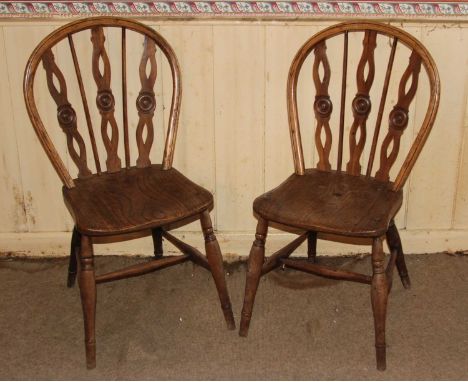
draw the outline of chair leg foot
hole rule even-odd
[[[377,238],[373,240],[372,255],[372,264],[373,272],[371,288],[371,299],[373,311],[375,331],[375,341],[377,370],[385,370],[386,366],[386,352],[385,331],[386,311],[387,307],[388,291],[384,261],[384,255],[381,238]]]
[[[210,216],[208,211],[204,211],[201,215],[200,219],[205,241],[206,255],[210,268],[218,293],[227,327],[230,330],[235,330],[235,322],[232,309],[224,273],[223,259],[219,245],[213,230]]]
[[[262,267],[264,262],[265,252],[265,244],[268,227],[268,223],[265,219],[259,218],[256,231],[255,239],[252,246],[249,257],[246,280],[244,301],[241,316],[239,335],[243,337],[247,337],[248,333],[254,302],[260,279]]]
[[[386,348],[385,346],[381,347],[376,346],[376,364],[377,370],[381,371],[385,371],[386,369]]]
[[[393,223],[390,225],[386,235],[389,248],[391,249],[397,250],[396,266],[402,283],[405,289],[410,289],[411,285],[410,279],[408,273],[401,241],[398,230],[395,224]]]
[[[92,369],[96,367],[96,352],[95,329],[96,301],[96,286],[95,279],[93,251],[91,239],[88,237],[83,235],[81,238],[81,248],[79,256],[79,270],[78,277],[83,313],[85,337],[86,363],[88,369]]]
[[[77,272],[77,252],[79,252],[80,248],[81,235],[80,235],[75,226],[72,233],[70,249],[70,254],[68,270],[67,281],[67,287],[72,288],[75,283]]]
[[[152,236],[154,248],[154,257],[157,258],[162,258],[163,256],[163,247],[162,228],[159,227],[157,228],[152,229]]]

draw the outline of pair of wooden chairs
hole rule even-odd
[[[223,270],[222,256],[212,225],[209,212],[213,207],[213,197],[208,191],[192,182],[172,167],[181,98],[180,68],[173,50],[163,37],[149,27],[127,19],[108,17],[100,17],[73,22],[51,33],[34,50],[25,70],[24,92],[27,109],[37,135],[62,182],[64,200],[75,222],[71,243],[68,286],[73,286],[77,274],[84,316],[87,368],[96,366],[95,334],[96,284],[140,275],[190,260],[206,268],[212,273],[228,328],[234,330],[235,324]],[[385,370],[385,323],[387,298],[392,285],[392,272],[396,265],[404,286],[408,288],[410,284],[398,231],[393,220],[402,203],[402,188],[427,138],[434,121],[439,101],[439,78],[434,62],[420,42],[398,28],[376,23],[349,22],[328,28],[309,39],[294,57],[288,77],[287,100],[295,173],[278,187],[254,200],[254,212],[258,219],[257,231],[249,258],[244,302],[239,335],[247,336],[255,296],[261,276],[281,265],[323,276],[371,284],[371,299],[374,316],[377,369]],[[156,256],[147,262],[103,275],[95,275],[93,241],[97,237],[113,237],[151,230]],[[327,268],[316,263],[317,233],[370,239],[372,243],[372,276]],[[315,55],[312,74],[317,94],[313,106],[316,120],[315,139],[319,160],[315,169],[305,169],[298,116],[297,85],[302,65],[312,51]],[[153,120],[156,108],[155,85],[157,77],[156,48],[165,55],[171,69],[173,93],[162,164],[151,164],[150,153],[154,137]],[[49,136],[36,104],[34,85],[37,69],[42,62],[49,91],[57,107],[57,121],[66,136],[68,152],[79,172],[74,180]],[[430,85],[429,105],[423,123],[395,180],[390,182],[390,171],[397,158],[401,137],[408,124],[409,107],[415,95],[421,65],[427,73]],[[370,92],[375,74],[374,52],[379,34],[391,38],[391,48],[365,175],[361,175],[361,161],[366,141],[366,124],[371,108]],[[343,38],[343,67],[338,132],[338,155],[336,169],[331,165],[332,131],[330,122],[333,106],[328,90],[331,74],[326,52],[327,42],[333,38]],[[100,120],[100,133],[106,156],[106,170],[102,169],[85,83],[74,41],[79,32],[90,33],[92,46],[91,69],[97,90],[96,105]],[[138,122],[135,130],[130,129],[127,104],[127,48],[129,31],[143,36],[144,42],[139,69],[141,88],[136,98]],[[364,35],[363,50],[357,69],[357,93],[351,104],[353,120],[349,133],[349,160],[343,168],[349,35],[360,32]],[[115,113],[116,103],[111,87],[111,66],[105,38],[105,29],[118,29],[121,39],[122,116],[124,164],[119,155],[119,130]],[[378,150],[379,136],[396,50],[399,42],[411,50],[409,63],[400,81],[397,101],[389,116],[389,127]],[[78,121],[76,109],[70,104],[65,77],[54,56],[54,48],[62,41],[68,43],[83,108],[85,127]],[[195,248],[174,237],[168,231],[199,219],[205,240],[206,258]],[[265,260],[265,241],[269,225],[300,233],[297,239]],[[163,257],[162,237],[174,244],[183,254],[179,256]],[[308,261],[287,259],[307,239],[308,245]],[[135,134],[137,145],[136,161],[132,163],[130,149],[130,134]],[[386,236],[391,255],[386,266],[382,243]],[[376,173],[372,173],[374,158],[380,154],[380,165]],[[87,150],[84,135],[91,146],[92,156]]]

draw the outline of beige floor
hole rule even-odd
[[[373,327],[368,286],[322,279],[293,271],[275,271],[261,281],[249,337],[245,339],[225,329],[217,298],[209,273],[198,267],[186,264],[135,279],[99,286],[97,326],[98,353],[96,370],[85,370],[81,311],[78,290],[65,288],[66,260],[30,261],[0,260],[0,379],[437,379],[468,379],[468,256],[432,255],[411,255],[406,257],[413,284],[411,291],[404,290],[396,277],[390,299],[387,325],[388,369],[382,373],[374,369]],[[232,264],[227,267],[229,286],[237,321],[240,313],[245,273],[245,264]],[[102,270],[133,263],[137,258],[98,258],[98,266]],[[369,270],[369,258],[332,260],[344,263],[353,270]]]

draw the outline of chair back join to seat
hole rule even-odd
[[[162,163],[162,169],[170,169],[172,165],[178,122],[181,97],[181,84],[179,64],[173,50],[164,38],[154,30],[140,23],[127,19],[108,17],[98,17],[78,21],[68,24],[46,37],[37,47],[32,54],[25,70],[24,89],[26,107],[37,135],[55,169],[66,187],[71,188],[75,186],[73,179],[53,143],[46,129],[36,104],[34,85],[37,70],[41,62],[44,69],[48,88],[57,108],[57,119],[60,127],[66,135],[67,151],[78,170],[78,178],[85,178],[92,175],[84,135],[87,134],[86,140],[90,143],[95,171],[98,175],[103,172],[114,173],[131,166],[130,147],[130,135],[132,129],[129,125],[127,100],[137,105],[138,121],[134,132],[138,151],[135,166],[141,168],[151,166],[150,153],[154,139],[154,131],[153,120],[156,108],[155,85],[158,74],[155,50],[160,49],[167,59],[172,75],[172,99]],[[68,44],[68,53],[73,61],[75,78],[79,89],[85,118],[78,118],[76,108],[71,104],[64,73],[54,55],[57,47],[62,41]],[[134,100],[128,100],[127,78],[128,42],[129,31],[141,35],[143,42],[138,73],[141,86]],[[83,72],[80,66],[83,60],[90,60],[92,74],[96,87],[96,106],[99,113],[100,125],[100,132],[94,131],[91,107],[88,102],[85,80],[88,73]],[[121,78],[111,78],[111,64],[107,47],[106,34],[112,29],[119,29],[120,46]],[[80,33],[87,33],[93,52],[87,57],[77,54],[74,39]],[[111,85],[111,81],[121,81],[121,88],[116,88],[122,94],[122,121],[117,121],[115,110],[118,106]],[[105,171],[102,166],[97,142],[100,135],[105,151]],[[123,131],[124,162],[119,155],[119,145],[122,145],[120,131]]]
[[[402,188],[430,132],[438,109],[440,88],[439,77],[434,61],[424,46],[408,33],[394,27],[378,23],[364,22],[350,22],[336,25],[326,29],[309,39],[297,53],[290,67],[287,86],[287,101],[289,125],[296,174],[302,175],[305,171],[304,159],[299,122],[297,95],[297,89],[299,74],[306,58],[313,52],[314,56],[312,74],[315,90],[314,112],[316,121],[315,136],[315,146],[318,153],[318,161],[316,165],[319,170],[330,171],[334,168],[331,162],[330,154],[333,140],[330,119],[334,110],[333,103],[329,93],[329,85],[333,77],[327,55],[327,43],[333,38],[343,38],[342,75],[337,77],[341,84],[341,92],[339,112],[338,139],[336,170],[359,176],[362,172],[368,177],[372,176],[381,181],[390,181],[390,172],[399,154],[401,140],[409,121],[409,109],[417,90],[421,66],[428,75],[430,91],[428,106],[423,122],[391,187],[396,191]],[[388,61],[379,102],[373,135],[369,142],[368,164],[365,170],[361,168],[361,164],[368,134],[366,123],[372,110],[370,92],[376,75],[375,54],[378,41],[385,42],[390,38]],[[348,137],[349,160],[344,164],[343,153],[346,147],[345,134],[346,92],[347,88],[349,47],[350,34],[361,33],[363,37],[363,47],[356,71],[356,92],[354,98],[350,104],[353,115]],[[392,73],[398,44],[402,44],[409,49],[409,62],[400,79],[396,101],[388,116],[388,130],[379,142],[379,135],[384,114],[389,86],[393,80]],[[377,170],[373,172],[374,159],[377,155],[380,160]]]

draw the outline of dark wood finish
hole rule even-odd
[[[67,287],[70,288],[74,286],[76,278],[77,272],[77,258],[79,255],[81,244],[81,235],[75,227],[74,228],[72,234],[70,249],[70,254],[68,272],[67,283]]]
[[[344,172],[324,171],[313,169],[307,169],[304,175],[293,174],[279,186],[257,198],[254,202],[253,208],[257,214],[270,221],[311,231],[348,235],[349,236],[372,237],[385,234],[392,219],[401,206],[402,200],[402,192],[393,192],[389,184],[362,176],[353,176]]]
[[[230,300],[228,293],[227,286],[225,278],[221,251],[213,229],[211,219],[208,211],[205,210],[201,213],[200,220],[204,236],[206,255],[213,277],[216,286],[228,329],[233,331],[235,328],[235,323]]]
[[[388,292],[388,287],[384,263],[385,256],[383,251],[381,238],[375,238],[372,247],[372,265],[373,273],[371,287],[371,299],[374,317],[375,335],[376,358],[377,368],[379,370],[386,370],[386,355],[385,326]]]
[[[181,97],[180,69],[174,52],[164,38],[152,29],[135,21],[114,17],[97,17],[76,21],[59,28],[44,39],[33,52],[27,64],[24,81],[24,93],[27,110],[39,140],[63,183],[63,198],[75,222],[70,251],[70,260],[67,286],[73,286],[78,264],[78,277],[84,316],[86,361],[88,369],[96,366],[95,316],[96,308],[96,284],[142,275],[190,260],[212,272],[228,329],[234,329],[235,325],[224,273],[222,255],[212,227],[209,212],[213,207],[213,197],[211,193],[191,181],[172,167]],[[150,230],[153,238],[155,259],[97,276],[94,270],[93,239],[108,242],[126,240],[147,235]],[[153,138],[153,120],[156,103],[154,88],[157,78],[156,49],[160,50],[168,61],[172,76],[172,98],[162,164],[150,164],[150,154]],[[52,143],[36,106],[33,83],[40,63],[45,69],[48,89],[57,107],[58,122],[66,135],[69,153],[78,170],[78,178],[73,179]],[[61,40],[68,40],[84,109],[84,113],[96,166],[96,174],[92,174],[87,164],[86,147],[79,129],[79,119],[68,100],[66,81],[51,52]],[[143,38],[142,56],[138,74],[142,89],[134,101],[140,118],[135,133],[138,149],[135,167],[131,165],[128,115],[127,72],[127,33],[139,33]],[[92,57],[79,57],[91,61],[92,74],[97,88],[96,104],[100,114],[100,134],[94,134],[83,78],[89,78],[89,73],[82,75],[72,37],[79,33],[91,34]],[[117,28],[121,34],[121,39],[123,122],[120,127],[114,116],[116,106],[111,86],[111,63],[106,47],[106,34],[109,28]],[[169,234],[168,230],[177,228],[200,219],[205,240],[206,258],[200,251]],[[184,253],[180,256],[163,257],[162,240],[163,236]],[[107,171],[101,171],[96,140],[100,136],[107,154],[106,163]],[[124,167],[119,156],[119,128],[123,128]]]
[[[344,280],[352,281],[367,284],[371,284],[371,277],[367,275],[361,274],[354,272],[341,270],[337,269],[333,269],[328,267],[322,266],[308,262],[289,259],[284,259],[279,260],[288,267],[328,278]]]
[[[345,115],[346,95],[347,74],[348,60],[348,31],[345,31],[344,34],[343,60],[342,73],[341,99],[340,117],[339,134],[338,154],[337,165],[337,170],[340,171],[342,170],[343,140],[344,140],[344,125]]]
[[[258,221],[255,238],[251,250],[249,257],[244,299],[241,315],[241,320],[239,334],[241,336],[246,337],[249,329],[256,292],[258,288],[265,256],[265,244],[268,228],[268,222],[264,219],[260,217]]]
[[[397,253],[396,264],[399,275],[404,288],[409,289],[411,286],[411,284],[406,265],[400,237],[398,231],[398,230],[393,221],[392,221],[386,234],[387,242],[391,252],[396,251]]]
[[[123,124],[124,140],[125,158],[125,162],[126,168],[130,168],[130,151],[129,142],[128,119],[127,94],[127,71],[126,48],[126,29],[122,28],[121,48],[122,64],[122,90]]]
[[[393,283],[393,273],[396,263],[396,261],[398,254],[396,250],[392,250],[390,254],[390,258],[387,264],[386,271],[387,284],[388,294],[391,291]]]
[[[78,279],[83,312],[84,322],[86,360],[86,364],[89,369],[95,368],[96,364],[96,351],[95,328],[96,304],[97,296],[95,276],[94,265],[94,256],[92,244],[92,239],[86,235],[82,235],[79,256],[79,268]]]
[[[128,170],[123,170],[116,173],[75,180],[75,187],[70,189],[63,187],[63,193],[65,202],[76,223],[80,232],[91,235],[113,235],[127,233],[161,226],[200,213],[205,210],[211,210],[213,206],[213,197],[209,192],[191,181],[175,169],[163,170],[161,165],[153,165],[142,169],[133,167]]]
[[[160,259],[154,259],[146,263],[137,264],[120,270],[111,272],[101,275],[96,276],[95,279],[96,284],[104,283],[108,282],[115,281],[122,279],[134,277],[147,274],[155,271],[161,269],[185,262],[189,260],[189,255],[182,255],[180,256],[173,256]]]
[[[253,209],[258,221],[256,238],[250,253],[239,335],[247,335],[260,276],[281,265],[325,277],[352,281],[371,285],[371,298],[375,327],[376,364],[379,371],[386,368],[385,322],[388,295],[392,287],[393,272],[396,265],[405,289],[410,285],[399,234],[393,220],[402,203],[402,188],[433,126],[439,103],[440,84],[437,70],[432,58],[424,46],[408,33],[391,26],[373,22],[356,21],[339,24],[328,28],[311,37],[299,50],[290,67],[287,86],[287,102],[289,125],[295,172],[279,186],[255,199]],[[316,91],[314,109],[316,119],[315,140],[319,161],[314,169],[306,169],[303,155],[297,103],[297,85],[300,71],[307,57],[313,53],[314,57],[312,72]],[[317,234],[324,240],[346,240],[351,244],[372,244],[372,276],[315,264]],[[415,96],[421,67],[429,78],[430,94],[426,115],[402,166],[392,183],[390,173],[399,152],[400,139],[407,125],[409,107]],[[329,158],[334,127],[329,125],[333,106],[328,90],[330,80],[336,76],[331,72],[326,53],[327,40],[344,35],[343,56],[341,82],[341,100],[339,122],[338,157],[336,170],[332,168]],[[361,175],[361,158],[366,145],[367,122],[371,109],[370,92],[377,70],[374,58],[376,46],[383,40],[386,47],[390,38],[391,43],[383,86],[380,97],[375,128],[373,132],[366,173]],[[353,120],[349,135],[349,160],[344,171],[342,170],[345,114],[348,64],[348,38],[351,33],[359,33],[363,38],[363,47],[356,73],[357,91],[351,106]],[[409,63],[399,83],[398,98],[389,116],[389,128],[379,149],[379,136],[389,89],[394,61],[398,59],[397,44],[408,48],[410,55]],[[267,226],[301,234],[294,241],[277,252],[264,264]],[[287,258],[307,238],[308,261]],[[391,254],[386,265],[382,245],[385,235]],[[380,150],[380,164],[378,170],[372,174],[375,156]]]
[[[317,238],[317,232],[313,231],[312,231],[308,233],[308,252],[307,250],[308,257],[308,261],[314,263],[316,262],[316,258]]]
[[[161,258],[163,255],[163,239],[162,234],[163,232],[161,227],[156,228],[152,229],[152,236],[154,248],[154,256],[157,258]]]

